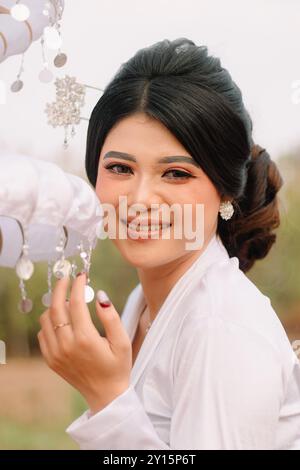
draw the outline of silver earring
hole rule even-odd
[[[222,219],[227,220],[231,218],[234,212],[234,209],[232,203],[229,201],[222,201],[220,205],[219,212]]]

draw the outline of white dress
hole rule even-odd
[[[88,409],[65,430],[79,445],[79,449],[129,449],[214,449],[218,450],[271,449],[275,450],[300,449],[300,362],[270,301],[249,279],[239,268],[238,257],[230,258],[219,236],[215,235],[202,253],[177,282],[167,296],[146,336],[132,369],[129,388],[92,417]],[[132,341],[145,302],[140,282],[129,295],[121,316],[122,321]]]

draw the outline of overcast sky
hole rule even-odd
[[[62,69],[52,68],[57,78],[68,74],[76,77],[78,82],[101,88],[112,78],[122,62],[126,61],[139,49],[166,38],[171,40],[180,37],[190,38],[198,45],[207,45],[209,53],[220,57],[222,65],[227,68],[242,91],[245,104],[254,122],[254,140],[266,148],[274,159],[300,143],[300,103],[294,102],[292,84],[298,80],[300,89],[300,0],[150,0],[65,0],[65,9],[62,21],[63,50],[68,56],[68,63]],[[0,104],[0,152],[7,150],[26,152],[33,156],[60,162],[63,154],[63,129],[49,127],[44,111],[45,105],[55,100],[55,82],[46,84],[40,83],[38,75],[42,67],[41,44],[36,40],[25,54],[23,79],[25,87],[18,93],[11,93],[9,89],[18,72],[21,56],[12,56],[0,64],[0,79],[6,83],[7,91],[6,104]],[[87,126],[87,121],[81,121],[75,136],[70,142],[69,150],[65,157],[70,163],[68,169],[75,172],[83,169]],[[87,88],[86,103],[80,115],[88,118],[101,93]],[[51,64],[55,53],[50,50],[48,54]]]

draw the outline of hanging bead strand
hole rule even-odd
[[[44,32],[41,38],[42,56],[43,64],[43,68],[39,74],[39,80],[43,83],[47,83],[52,81],[53,79],[53,74],[49,68],[49,66],[45,51],[45,45]]]
[[[17,75],[17,80],[12,83],[11,88],[10,88],[12,92],[19,92],[23,87],[23,82],[20,78],[24,70],[23,63],[24,65],[24,57],[25,53],[22,54],[20,69]]]
[[[34,271],[34,266],[32,262],[29,258],[29,249],[27,233],[27,228],[20,226],[23,237],[23,243],[21,255],[19,259],[16,264],[16,273],[20,280],[19,286],[21,291],[21,300],[18,306],[20,313],[29,313],[32,309],[33,304],[31,299],[27,298],[27,296],[24,281],[30,279]]]
[[[62,227],[61,232],[60,240],[56,248],[57,253],[61,253],[61,257],[55,263],[53,267],[53,272],[54,276],[58,279],[60,279],[63,277],[70,275],[71,271],[71,263],[66,259],[65,258],[64,250],[67,243],[67,239],[66,234],[63,228]]]
[[[80,256],[83,262],[84,268],[85,273],[86,271],[86,276],[85,295],[85,299],[86,303],[87,303],[91,302],[94,298],[95,294],[93,288],[89,285],[90,281],[89,274],[91,263],[92,244],[91,246],[91,243],[86,251],[84,248],[83,243],[84,242],[80,241],[79,250],[80,248]]]
[[[48,291],[42,297],[42,303],[45,307],[49,308],[51,306],[52,292],[52,263],[49,259],[48,264],[47,275],[47,279]]]

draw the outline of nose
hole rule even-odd
[[[153,204],[157,205],[163,203],[163,198],[159,190],[150,178],[145,177],[141,177],[133,183],[128,192],[127,197],[128,207],[134,205],[137,210],[137,207],[141,207],[140,211],[145,210],[151,209],[151,205]]]

